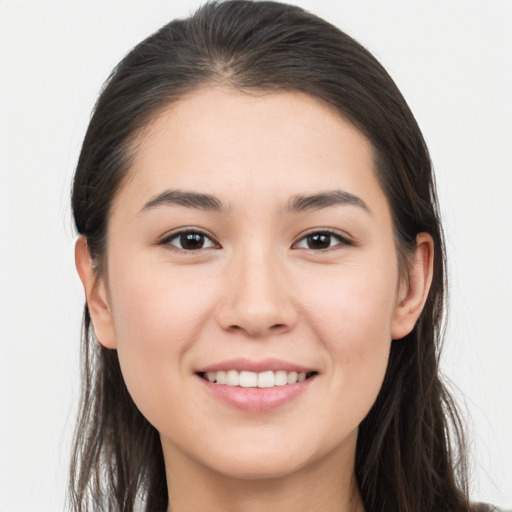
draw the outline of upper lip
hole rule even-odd
[[[197,373],[234,370],[239,371],[249,371],[257,373],[268,371],[283,371],[290,372],[294,371],[298,373],[309,373],[315,371],[315,369],[291,362],[273,358],[270,358],[262,360],[255,360],[243,358],[237,358],[211,364],[200,368]]]

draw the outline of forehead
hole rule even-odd
[[[197,90],[162,110],[141,133],[135,146],[135,155],[125,187],[138,196],[151,196],[166,188],[204,191],[220,197],[239,194],[244,187],[255,194],[261,191],[266,198],[280,192],[284,194],[311,192],[341,187],[349,193],[378,187],[373,170],[373,153],[369,141],[351,124],[344,119],[330,106],[305,94],[296,92],[282,92],[266,94],[249,94],[229,88],[211,88]]]

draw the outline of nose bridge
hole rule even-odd
[[[287,282],[287,273],[283,267],[283,263],[272,248],[264,247],[260,244],[248,244],[245,248],[234,252],[226,269],[227,273],[225,281],[224,299],[219,316],[223,328],[234,330],[241,330],[252,336],[260,336],[271,331],[290,329],[296,320],[296,315],[290,294],[290,286]]]

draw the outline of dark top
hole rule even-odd
[[[483,503],[478,503],[473,506],[472,512],[512,512],[512,510],[507,510]]]

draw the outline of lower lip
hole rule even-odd
[[[213,383],[199,376],[198,377],[209,392],[217,398],[226,403],[236,408],[247,411],[256,412],[268,411],[279,407],[291,401],[306,391],[317,376],[313,376],[301,382],[268,388],[249,388],[230,386]]]

